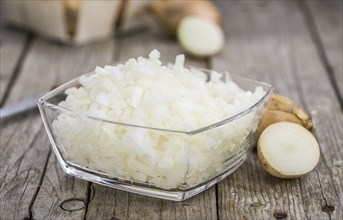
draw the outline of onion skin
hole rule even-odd
[[[269,103],[269,107],[268,108],[272,110],[279,110],[293,114],[296,117],[301,121],[301,125],[307,129],[310,130],[314,127],[313,122],[310,116],[302,109],[296,105],[294,101],[287,97],[279,94],[273,94]]]
[[[272,124],[279,122],[290,122],[298,124],[304,127],[309,130],[313,129],[314,125],[312,118],[302,109],[296,105],[294,101],[287,97],[279,94],[273,94],[269,103],[268,108],[263,117],[259,130],[259,134],[261,134],[265,128]]]
[[[300,125],[304,126],[304,124],[301,119],[300,119],[295,115],[291,113],[282,111],[283,110],[278,110],[268,109],[266,112],[262,121],[261,127],[261,131],[262,131],[270,125],[279,122],[283,122],[283,121],[295,123]]]
[[[148,13],[153,16],[158,23],[169,33],[175,37],[177,29],[179,23],[183,17],[190,15],[200,16],[201,17],[206,18],[220,25],[222,24],[222,20],[221,15],[219,11],[215,5],[210,1],[206,0],[196,1],[170,0],[166,0],[162,1],[156,1],[152,3],[145,8]]]

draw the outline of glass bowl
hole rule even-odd
[[[171,130],[163,128],[147,127],[121,122],[112,121],[73,111],[59,106],[58,104],[66,99],[65,90],[72,87],[79,87],[78,77],[58,87],[41,98],[38,104],[42,119],[54,151],[63,170],[68,174],[89,181],[118,189],[149,196],[176,201],[181,201],[189,198],[207,189],[220,181],[236,170],[247,158],[256,142],[258,128],[272,91],[272,86],[265,83],[230,74],[231,79],[240,87],[245,90],[254,91],[257,86],[261,86],[266,93],[250,107],[230,117],[216,123],[190,131]],[[151,148],[150,144],[158,147],[158,153],[151,151],[145,155],[146,159],[142,160],[138,155],[144,154],[146,148]],[[143,139],[148,136],[157,141],[147,145]],[[62,133],[65,126],[75,131],[71,133]],[[126,133],[133,134],[134,140],[125,138]],[[109,138],[110,142],[102,142],[102,138]],[[200,69],[206,73],[210,73],[210,70]],[[122,132],[123,136],[118,136],[118,131]]]

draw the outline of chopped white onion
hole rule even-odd
[[[154,50],[150,52],[149,57],[151,59],[159,59],[160,57],[160,52],[158,50],[154,49]]]
[[[252,92],[243,91],[231,80],[228,73],[224,77],[220,74],[213,71],[209,82],[205,73],[199,70],[184,68],[184,55],[177,55],[175,65],[163,66],[159,59],[160,53],[155,50],[150,53],[148,58],[129,59],[126,63],[114,66],[96,67],[95,74],[80,77],[81,87],[66,89],[67,99],[59,104],[66,108],[104,119],[118,122],[164,129],[183,131],[189,131],[201,128],[220,121],[248,108],[265,94],[261,87]],[[258,118],[255,113],[249,114],[235,121],[199,134],[191,135],[111,124],[99,121],[89,120],[72,115],[61,113],[53,123],[53,129],[58,145],[62,147],[68,159],[79,164],[108,174],[113,176],[130,180],[145,182],[164,188],[174,188],[182,184],[191,185],[222,172],[226,167],[224,161],[240,149],[242,143],[253,129],[256,129]]]

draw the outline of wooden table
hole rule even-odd
[[[343,219],[343,125],[342,24],[342,1],[321,2],[317,1],[300,2],[286,1],[219,1],[224,18],[224,27],[227,39],[224,51],[212,58],[203,60],[187,59],[188,64],[220,70],[226,70],[256,79],[268,82],[275,86],[277,92],[290,96],[310,112],[314,111],[317,127],[314,132],[321,147],[321,159],[315,170],[303,177],[291,180],[278,179],[266,174],[257,158],[256,152],[233,174],[208,190],[188,200],[181,202],[173,202],[147,197],[112,189],[71,177],[63,173],[52,150],[37,110],[26,113],[5,122],[1,122],[0,185],[0,219],[246,219]],[[183,52],[174,40],[157,32],[145,31],[134,35],[106,40],[102,42],[80,47],[69,47],[60,45],[20,31],[2,26],[0,46],[1,64],[1,107],[40,94],[50,89],[53,85],[62,83],[81,74],[94,69],[96,65],[101,66],[141,55],[145,56],[154,48],[160,50],[164,60],[174,60],[175,55]]]

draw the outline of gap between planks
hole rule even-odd
[[[28,34],[28,35],[25,40],[24,47],[20,55],[15,67],[14,71],[11,76],[9,80],[9,82],[4,92],[3,98],[2,99],[0,103],[0,107],[3,107],[7,100],[12,89],[12,88],[16,81],[20,73],[24,62],[32,45],[33,39],[33,38],[32,34]]]
[[[219,213],[220,209],[219,211],[219,190],[217,182],[214,187],[215,187],[215,200],[216,214],[216,218],[217,220],[221,219],[218,217],[220,216]],[[209,58],[206,58],[205,60],[205,64],[206,68],[210,69],[214,68],[213,67],[211,60],[213,59]]]
[[[334,74],[333,69],[330,63],[327,55],[324,48],[323,42],[319,33],[318,29],[316,25],[313,17],[314,15],[311,11],[307,2],[305,1],[300,1],[296,2],[298,3],[302,16],[303,14],[304,20],[305,22],[313,42],[316,48],[319,57],[322,64],[326,71],[328,77],[333,89],[336,96],[339,102],[341,109],[342,111],[343,109],[343,98],[340,94],[339,88],[336,80]]]
[[[262,2],[252,6],[242,3],[240,10],[236,8],[226,12],[227,20],[231,20],[241,13],[246,15],[243,23],[233,22],[227,24],[231,42],[231,52],[226,51],[227,55],[218,56],[216,63],[217,67],[225,68],[231,64],[238,72],[254,74],[259,74],[259,77],[264,77],[270,81],[274,80],[269,74],[262,74],[271,71],[275,71],[275,84],[281,92],[286,92],[297,101],[308,107],[319,107],[316,102],[316,97],[312,100],[310,95],[303,92],[310,88],[314,80],[307,82],[299,71],[305,71],[306,76],[317,74],[318,78],[323,80],[324,86],[329,92],[329,106],[335,105],[336,96],[328,79],[327,74],[318,58],[318,54],[306,27],[301,27],[306,25],[301,13],[296,12],[297,5],[292,4],[296,2],[282,2],[282,8],[269,2]],[[265,203],[268,208],[262,209],[252,209],[250,216],[254,218],[270,216],[272,210],[277,211],[287,209],[290,218],[298,218],[302,216],[306,218],[330,218],[339,215],[341,207],[339,203],[340,198],[335,189],[330,191],[332,178],[332,169],[326,169],[325,166],[317,167],[317,171],[299,181],[279,181],[270,178],[270,181],[253,177],[251,181],[258,181],[250,190],[246,185],[242,185],[242,192],[247,192],[246,196],[239,193],[233,185],[235,181],[228,179],[219,184],[220,188],[219,195],[225,193],[220,204],[223,215],[230,212],[233,205],[241,209],[241,213],[238,213],[237,218],[245,216],[250,213],[243,204],[255,201],[253,196],[263,196],[256,199]],[[322,144],[322,148],[327,154],[325,159],[330,158],[330,152],[336,149],[328,148],[332,144],[340,143],[340,138],[334,139],[329,139],[324,134],[319,134],[319,138]],[[325,212],[319,205],[325,205],[324,198],[333,205],[337,205],[334,213]],[[248,165],[244,165],[232,175],[240,178],[241,174],[246,174],[248,179],[253,172],[244,172]],[[268,189],[264,186],[260,186],[261,183],[273,185],[279,183],[278,187]],[[316,95],[320,94],[324,89],[313,87]],[[288,14],[283,11],[288,10],[295,13],[288,20]],[[287,35],[288,31],[295,31],[300,36]],[[232,192],[237,192],[237,199],[229,198]],[[255,186],[259,186],[261,192],[250,194],[255,191]],[[255,159],[246,161],[256,167]],[[259,64],[264,62],[269,55],[269,64]],[[279,197],[278,190],[282,194],[286,195],[285,199]],[[273,35],[274,42],[266,38]],[[342,111],[334,115],[339,119]],[[324,182],[326,176],[330,176],[330,180]],[[270,191],[272,196],[268,195],[266,201],[264,194],[269,194]],[[325,131],[327,127],[323,124],[321,128]],[[310,66],[303,65],[305,60]],[[312,55],[315,60],[311,59],[308,55]],[[302,46],[301,41],[307,43]],[[322,114],[325,109],[320,108]],[[235,59],[238,55],[243,57],[239,58]],[[299,193],[303,199],[298,198]],[[293,84],[298,80],[298,85]],[[281,27],[283,20],[285,25]],[[301,193],[295,190],[299,188]],[[250,22],[255,25],[249,26]],[[240,200],[243,205],[239,206]],[[261,171],[261,175],[266,175]],[[276,9],[280,10],[273,13]],[[252,58],[249,57],[252,52]],[[283,214],[275,212],[275,214]]]
[[[330,62],[324,46],[323,40],[316,25],[316,23],[314,19],[314,15],[310,8],[308,1],[297,1],[298,5],[309,33],[318,55],[320,61],[325,70],[327,76],[331,85],[340,107],[340,111],[343,111],[343,98],[340,94],[339,86],[335,77],[333,68]],[[315,171],[317,176],[323,198],[325,203],[322,207],[322,211],[325,212],[323,209],[332,207],[330,203],[326,197],[323,190],[322,181],[319,175],[317,168]],[[299,95],[302,105],[306,105],[304,94],[300,93]],[[327,169],[331,169],[330,168],[325,157],[321,157]],[[332,219],[331,212],[327,212],[330,219]],[[321,155],[323,155],[323,151],[320,147]],[[337,195],[340,193],[334,188]],[[298,78],[295,73],[294,75],[297,80]],[[315,134],[315,135],[318,140],[318,135]],[[331,175],[332,182],[333,180]]]
[[[120,56],[120,52],[123,48],[122,43],[123,43],[123,39],[121,38],[116,38],[116,42],[117,46],[115,47],[114,48],[112,55],[112,61],[117,63]],[[91,199],[91,196],[93,184],[92,182],[88,182],[87,189],[87,200],[85,205],[85,209],[84,218],[82,219],[86,220],[87,218],[88,210]]]
[[[36,200],[37,196],[43,181],[45,175],[49,160],[51,153],[51,148],[50,146],[45,162],[42,173],[40,178],[39,183],[31,200],[29,206],[29,218],[33,220],[34,219],[33,216],[32,212],[33,208],[34,201]],[[45,128],[43,127],[42,127],[43,129]]]
[[[94,217],[94,205],[97,205],[92,202],[95,194],[99,194],[99,187],[103,187],[89,182],[88,193],[88,199],[86,205],[86,209],[84,219],[88,219]],[[128,39],[118,43],[121,47],[117,49],[118,53],[114,52],[114,61],[119,60],[122,58],[126,59],[129,57],[135,57],[141,55],[145,55],[140,53],[144,52],[139,50],[143,48],[138,49],[139,53],[137,51],[133,52],[122,52],[123,45],[126,44],[123,42],[129,43],[132,39],[128,38]],[[130,208],[134,207],[136,205],[141,206],[140,202],[135,202],[135,205],[129,204],[140,196],[125,192],[120,192],[116,189],[114,197],[117,197],[117,193],[127,193],[127,203],[128,201],[126,216],[123,218],[130,218],[133,213],[135,213],[136,209],[131,210]],[[159,203],[160,207],[159,213],[153,213],[159,216],[158,218],[163,218],[163,208],[166,203],[170,205],[178,203],[181,204],[181,202],[177,202],[169,201],[164,202],[163,200],[159,200],[154,202]],[[206,68],[210,68],[210,59],[205,59],[200,61],[192,61],[198,64],[202,63],[202,67]],[[215,213],[219,212],[217,204],[218,204],[218,199],[216,191],[218,190],[216,185],[214,187],[215,190],[213,190],[215,199]],[[148,35],[143,34],[143,37],[150,37],[152,42],[154,37],[158,37],[150,34]],[[175,50],[178,48],[173,44],[166,47],[168,48],[172,48]],[[172,56],[172,52],[169,54],[165,54],[161,51],[163,55]],[[113,209],[112,216],[116,215],[115,209]],[[215,218],[211,219],[218,219],[218,214]],[[148,207],[152,204],[147,204],[146,207]],[[153,201],[157,199],[152,198]],[[186,213],[186,219],[188,216]],[[191,61],[193,60],[188,60]],[[102,207],[105,208],[107,207]]]

